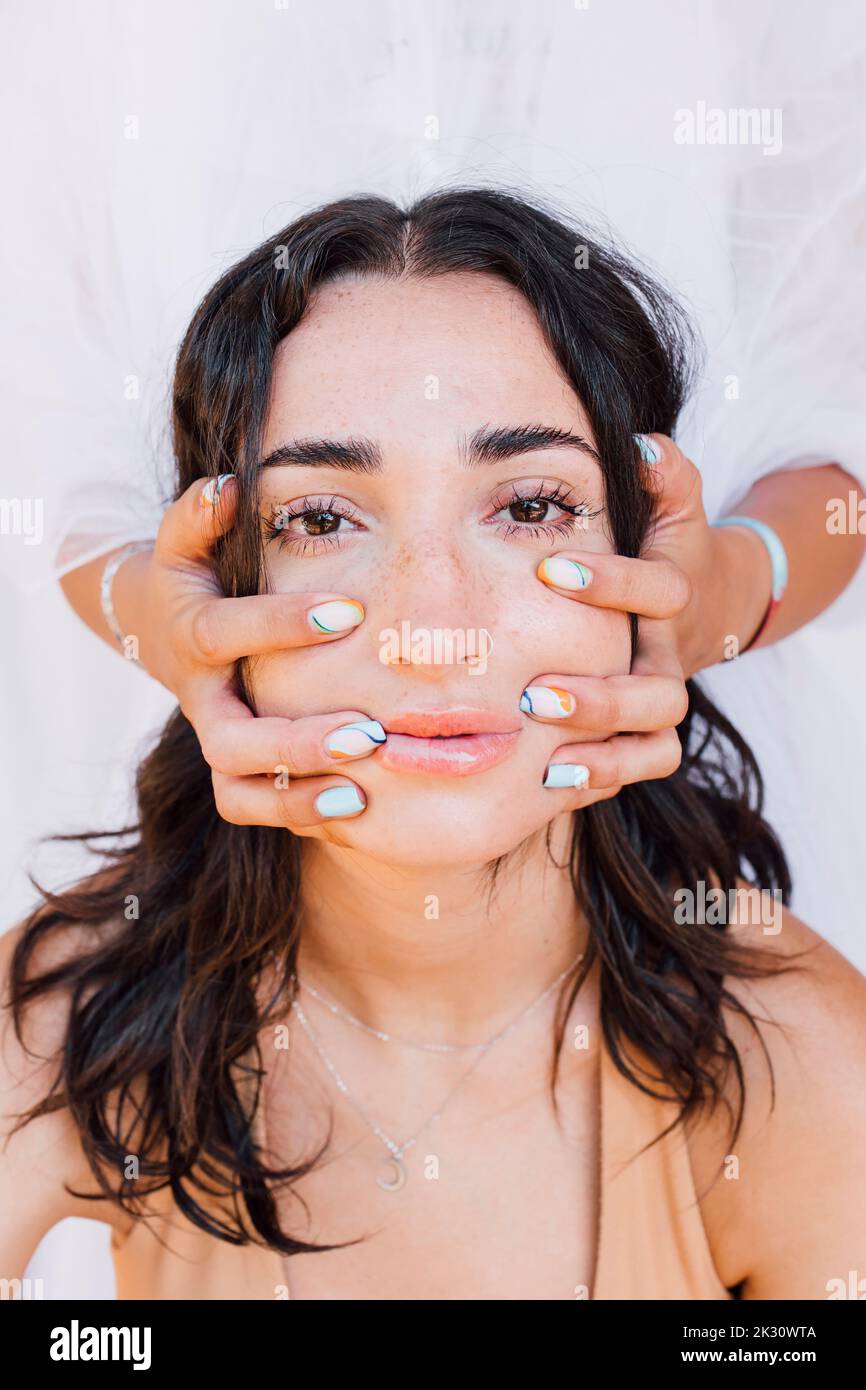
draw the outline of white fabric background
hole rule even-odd
[[[754,476],[801,460],[833,458],[866,479],[864,436],[864,21],[856,3],[686,0],[590,0],[586,8],[560,0],[437,0],[288,0],[286,6],[237,0],[162,0],[142,6],[54,2],[6,14],[0,88],[7,141],[2,182],[10,197],[2,233],[7,305],[2,335],[0,498],[43,499],[43,544],[0,533],[2,787],[0,866],[5,928],[33,902],[26,870],[72,875],[81,861],[35,845],[45,833],[113,823],[123,814],[135,755],[171,709],[171,698],[87,633],[64,605],[56,573],[126,537],[152,532],[171,480],[166,401],[173,353],[197,300],[224,267],[311,205],[345,193],[375,191],[403,201],[448,182],[502,182],[542,194],[608,228],[658,270],[691,306],[707,345],[707,367],[679,437],[703,471],[710,514],[741,496]],[[770,815],[793,859],[798,912],[866,970],[866,932],[860,900],[866,736],[862,728],[864,582],[862,577],[809,631],[711,674],[707,683],[757,750],[768,780]],[[46,1296],[111,1296],[104,1227],[73,1221],[51,1233],[30,1269],[46,1279]],[[781,109],[782,151],[768,156],[760,146],[677,144],[674,112],[706,106]],[[725,398],[734,375],[739,397]]]

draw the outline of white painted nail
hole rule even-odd
[[[578,765],[563,763],[554,763],[549,766],[543,783],[544,787],[579,789],[587,786],[589,782],[589,769],[584,765]]]
[[[315,800],[316,811],[324,818],[351,817],[364,810],[366,803],[355,785],[330,787],[319,793]]]
[[[346,724],[330,732],[324,739],[324,749],[334,759],[353,758],[370,754],[376,747],[385,743],[387,736],[383,726],[377,720],[367,720]]]
[[[576,591],[586,588],[593,578],[593,571],[581,562],[562,556],[549,556],[542,561],[538,570],[539,578],[552,586],[571,591]]]
[[[354,600],[334,600],[319,605],[309,610],[307,615],[309,624],[316,632],[333,633],[347,631],[361,623],[365,616],[363,605]]]
[[[543,718],[562,719],[570,717],[575,712],[576,704],[573,694],[560,688],[541,685],[531,685],[524,690],[519,703],[520,711]]]

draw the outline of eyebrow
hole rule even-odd
[[[382,471],[383,464],[379,448],[371,440],[351,438],[341,441],[318,438],[293,441],[279,446],[260,461],[259,468],[290,465],[301,466],[328,466],[363,473],[376,473]]]
[[[495,462],[529,452],[556,447],[569,447],[588,454],[600,465],[601,459],[598,453],[583,436],[561,428],[536,424],[490,428],[483,427],[475,432],[462,448],[463,463],[469,467]]]
[[[555,447],[567,447],[581,451],[600,464],[600,455],[582,435],[557,427],[534,424],[496,427],[484,426],[458,441],[460,460],[464,467],[471,468],[501,461],[527,453]],[[291,441],[279,446],[260,461],[259,468],[279,466],[325,466],[366,474],[381,473],[384,468],[381,450],[371,439],[351,437],[345,440],[314,438]]]

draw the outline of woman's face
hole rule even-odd
[[[587,414],[548,349],[533,311],[517,290],[490,274],[452,274],[423,281],[340,280],[320,288],[303,322],[278,346],[262,457],[303,440],[303,460],[272,464],[262,470],[262,508],[270,586],[275,591],[327,591],[361,600],[366,621],[340,640],[261,659],[251,673],[258,712],[292,717],[357,708],[391,732],[387,747],[338,768],[364,789],[368,808],[356,818],[329,821],[318,834],[393,865],[478,865],[504,854],[561,813],[567,793],[542,786],[553,751],[580,739],[579,733],[530,719],[518,709],[522,691],[539,676],[625,673],[631,660],[626,615],[572,601],[548,589],[535,575],[543,556],[570,549],[609,551],[602,475]],[[420,735],[451,731],[440,717],[452,712],[467,735],[432,744]],[[585,440],[557,442],[556,430]]]

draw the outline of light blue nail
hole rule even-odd
[[[654,465],[660,462],[662,455],[660,450],[653,440],[641,434],[636,434],[633,437],[644,461],[650,465]]]
[[[588,786],[589,778],[589,769],[584,765],[577,765],[565,763],[554,763],[549,766],[543,783],[544,787],[578,789]]]
[[[364,810],[366,805],[356,785],[342,785],[328,788],[318,794],[315,800],[315,809],[324,818],[351,817]]]
[[[206,484],[200,496],[200,503],[202,507],[215,507],[226,483],[231,480],[234,474],[221,474],[215,478],[211,478]]]

